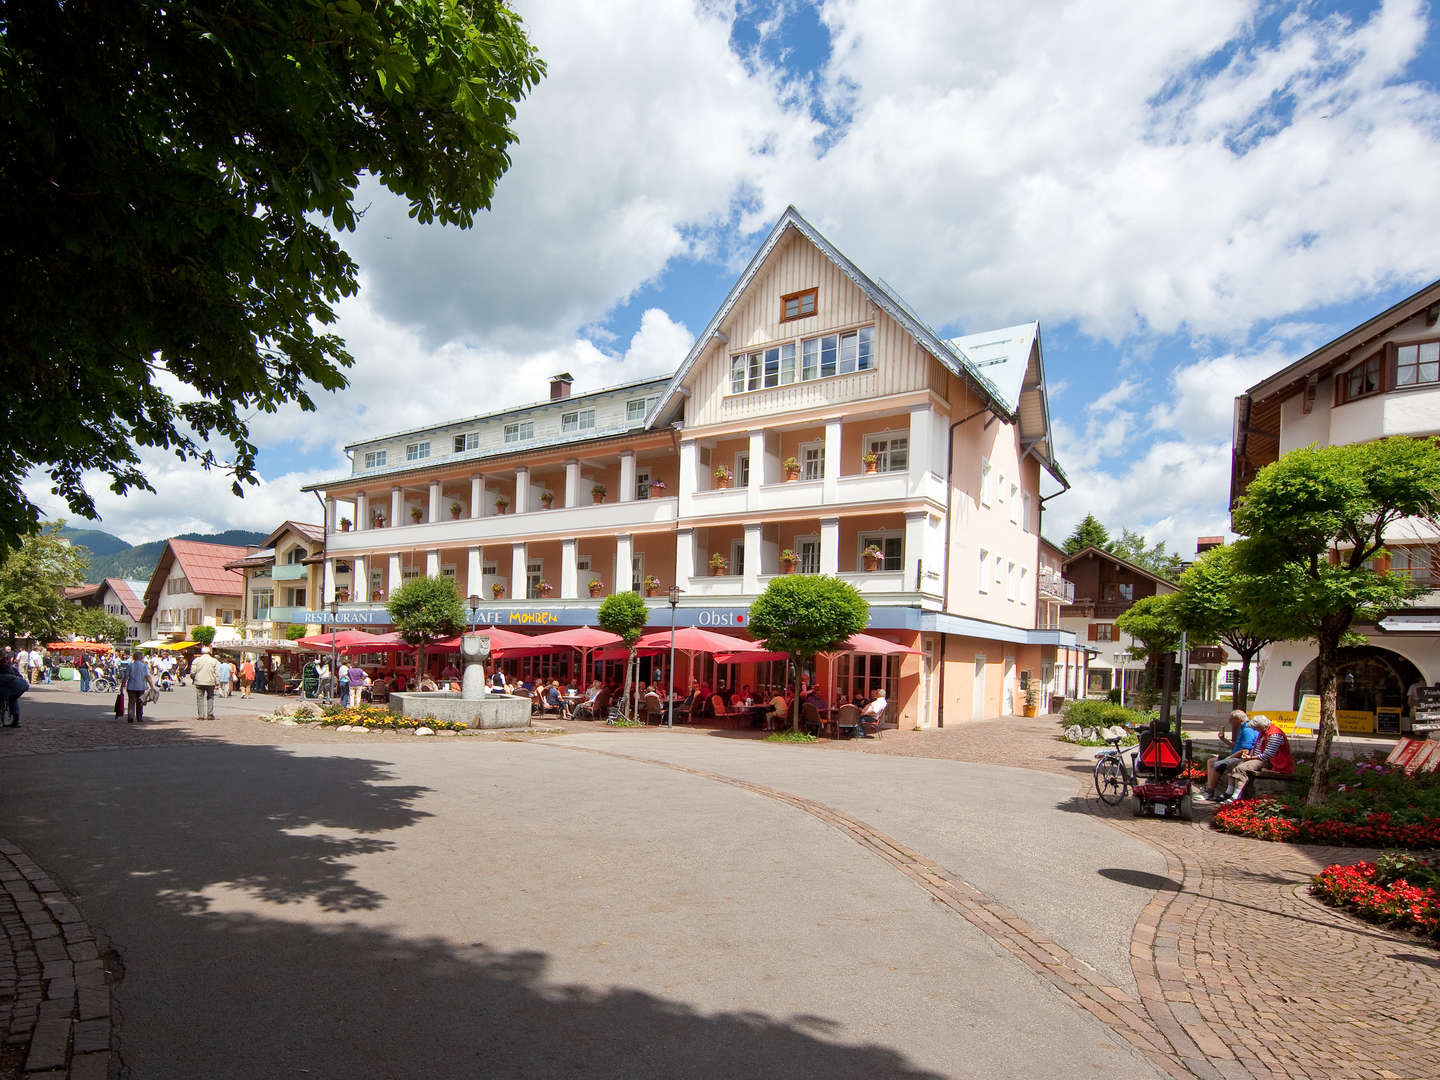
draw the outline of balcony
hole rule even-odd
[[[893,502],[917,498],[926,498],[942,504],[944,500],[943,483],[927,472],[918,485],[912,485],[907,472],[843,475],[835,481],[835,494],[827,500],[825,479],[799,480],[759,485],[753,496],[747,487],[715,488],[699,490],[690,495],[688,513],[700,515],[738,515],[871,502]]]
[[[297,563],[295,564],[277,564],[273,566],[270,575],[273,581],[293,581],[305,579],[309,568],[305,564]]]
[[[1064,579],[1059,572],[1046,568],[1041,568],[1039,578],[1039,593],[1041,598],[1054,601],[1058,600],[1063,604],[1069,605],[1075,603],[1075,587],[1074,583]]]
[[[678,499],[671,497],[577,506],[477,518],[446,519],[441,521],[328,534],[329,555],[448,545],[479,545],[517,541],[534,536],[573,536],[595,530],[625,532],[641,527],[671,523],[675,520]]]
[[[1092,599],[1083,598],[1070,603],[1066,603],[1062,611],[1062,617],[1113,619],[1124,613],[1133,605],[1133,601],[1096,601]]]
[[[268,616],[270,621],[276,623],[304,624],[304,615],[308,609],[304,606],[273,606],[269,609]]]

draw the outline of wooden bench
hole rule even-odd
[[[1279,793],[1287,790],[1289,785],[1297,782],[1297,777],[1292,773],[1282,773],[1269,770],[1265,770],[1254,774],[1250,786],[1250,792],[1252,796],[1270,793]]]

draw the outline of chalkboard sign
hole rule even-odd
[[[1384,734],[1401,734],[1401,710],[1382,708],[1377,711],[1376,718],[1376,732]]]
[[[1440,729],[1440,687],[1432,687],[1417,689],[1414,713],[1412,720],[1412,730],[1423,731]]]

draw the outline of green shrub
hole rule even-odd
[[[1146,724],[1156,718],[1156,714],[1137,711],[1106,701],[1074,700],[1064,707],[1062,724],[1066,726],[1076,724],[1082,727],[1102,728],[1112,726],[1133,727]]]
[[[1109,690],[1108,695],[1109,702],[1116,705],[1122,704],[1122,691],[1117,687]]]
[[[770,734],[765,737],[764,741],[775,743],[813,743],[818,741],[815,736],[805,732],[795,731],[784,731]]]

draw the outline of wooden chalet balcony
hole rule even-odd
[[[1132,607],[1132,601],[1096,601],[1092,599],[1079,599],[1062,607],[1062,617],[1113,619]]]

